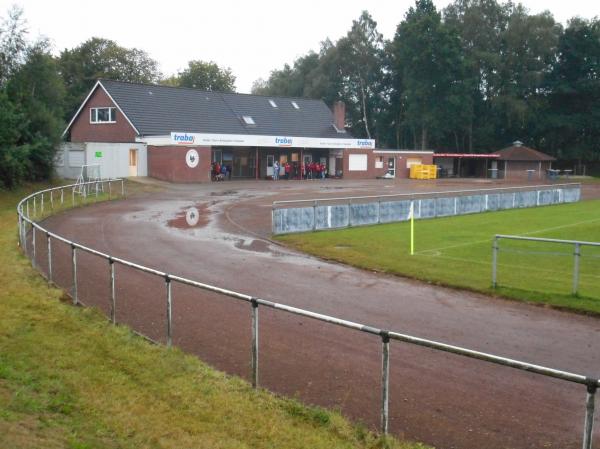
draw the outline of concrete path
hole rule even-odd
[[[74,210],[47,220],[48,227],[61,235],[119,257],[172,273],[283,303],[355,321],[596,377],[600,375],[600,320],[593,318],[438,287],[325,262],[278,246],[263,238],[269,235],[271,202],[280,199],[467,188],[487,188],[495,185],[452,182],[316,181],[312,182],[239,182],[167,187],[164,191]],[[581,448],[585,394],[584,387],[392,341],[391,352],[391,431],[399,436],[417,440],[443,448]],[[379,338],[260,308],[260,385],[277,392],[298,397],[309,403],[340,408],[347,415],[377,429],[379,420],[381,345]],[[250,378],[250,305],[176,284],[173,288],[174,314],[174,343],[220,369]],[[154,338],[165,341],[165,281],[117,265],[117,318]],[[108,268],[106,262],[82,253],[78,259],[79,293],[84,301],[108,311]],[[55,275],[59,285],[69,286],[71,277],[69,249],[58,245],[53,249]],[[595,444],[600,445],[600,419],[596,419]],[[586,197],[596,196],[599,189],[584,192]],[[44,255],[38,256],[43,269]]]

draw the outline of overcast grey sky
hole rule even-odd
[[[415,0],[378,1],[340,0],[269,1],[256,0],[240,2],[221,0],[187,2],[182,0],[158,1],[104,0],[100,1],[34,0],[0,0],[0,14],[4,17],[10,6],[16,3],[24,8],[31,39],[41,35],[51,38],[56,54],[65,48],[71,48],[94,36],[111,39],[126,47],[136,47],[142,49],[159,62],[163,74],[172,74],[184,68],[190,59],[212,60],[222,67],[230,67],[236,77],[236,87],[239,92],[249,92],[254,81],[261,77],[267,79],[271,70],[279,68],[312,49],[317,50],[320,42],[327,38],[336,40],[345,34],[363,9],[367,9],[378,23],[378,28],[386,39],[391,39],[398,24]],[[534,14],[549,9],[556,19],[564,24],[574,15],[591,18],[600,14],[600,4],[595,0],[523,0],[523,4]],[[433,0],[439,10],[449,4],[449,0]]]

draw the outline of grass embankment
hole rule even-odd
[[[308,253],[362,268],[401,275],[440,284],[456,287],[595,314],[600,314],[600,248],[583,247],[580,265],[579,296],[571,296],[573,265],[573,245],[523,243],[505,240],[500,241],[498,277],[499,288],[491,289],[492,242],[494,234],[505,234],[600,242],[600,201],[596,200],[563,205],[477,214],[415,221],[416,248],[414,257],[409,255],[409,222],[282,236],[278,240]]]
[[[0,342],[0,448],[86,448],[238,448],[261,447],[286,448],[364,448],[386,446],[415,449],[423,446],[398,443],[394,440],[381,441],[361,427],[352,425],[336,413],[305,407],[293,400],[285,400],[263,391],[254,391],[246,381],[230,377],[211,369],[194,357],[160,346],[155,346],[134,335],[125,327],[111,325],[94,309],[76,308],[62,302],[63,294],[60,290],[49,287],[18,250],[15,207],[17,200],[28,192],[23,190],[11,193],[0,192]]]

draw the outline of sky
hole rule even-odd
[[[259,78],[267,79],[272,70],[279,69],[311,50],[318,50],[321,42],[327,38],[335,41],[347,33],[353,21],[366,9],[378,23],[378,29],[386,39],[392,39],[397,26],[414,0],[381,1],[377,0],[266,1],[260,0],[233,1],[221,0],[188,2],[180,0],[159,1],[103,0],[99,1],[35,0],[0,0],[0,16],[5,17],[9,8],[16,3],[23,8],[31,40],[43,35],[50,39],[56,54],[66,48],[72,48],[92,37],[101,37],[114,40],[121,46],[145,50],[153,59],[157,60],[164,75],[174,74],[186,68],[188,60],[197,59],[216,62],[220,67],[229,67],[236,77],[237,92],[250,92],[253,82]],[[560,23],[565,24],[573,15],[588,18],[600,15],[600,4],[593,0],[523,0],[523,4],[534,14],[548,9]],[[449,4],[449,0],[433,0],[440,10]]]

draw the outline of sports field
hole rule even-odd
[[[427,220],[416,220],[415,225],[415,255],[410,255],[410,223],[400,223],[281,236],[279,240],[308,253],[371,270],[401,275],[441,284],[494,294],[521,300],[544,303],[585,312],[600,313],[600,247],[582,247],[581,253],[578,297],[571,296],[574,246],[566,245],[501,240],[498,262],[498,289],[491,289],[492,253],[492,242],[495,234],[505,234],[600,242],[600,200],[554,206],[513,210]]]

